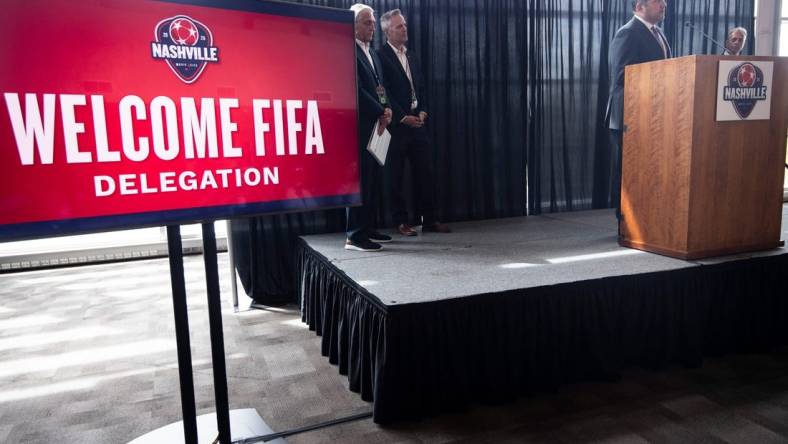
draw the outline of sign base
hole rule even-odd
[[[242,439],[271,434],[275,432],[263,421],[255,409],[237,409],[230,411],[230,418],[232,441],[237,441]],[[182,421],[178,421],[150,432],[131,441],[127,444],[179,444],[184,443]],[[218,433],[215,413],[197,416],[198,444],[211,444],[216,438]],[[288,444],[282,437],[268,442],[276,444]]]

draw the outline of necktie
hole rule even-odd
[[[662,49],[664,58],[668,58],[666,45],[658,30],[656,26],[652,26],[651,31],[655,38],[656,38]]]

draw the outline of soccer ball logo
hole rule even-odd
[[[748,63],[741,66],[737,74],[737,81],[740,87],[752,87],[756,81],[757,75],[754,65]]]
[[[198,20],[184,15],[178,15],[160,20],[154,28],[154,40],[151,44],[151,54],[154,60],[164,60],[179,79],[188,84],[194,83],[201,75],[208,63],[219,63],[219,48],[213,46],[213,35],[208,27]]]
[[[727,84],[724,89],[725,99],[731,103],[735,111],[741,119],[746,119],[750,116],[758,101],[765,100],[765,97],[761,97],[759,92],[764,83],[764,75],[762,70],[755,64],[749,62],[745,62],[732,68],[727,77]]]
[[[198,42],[199,34],[197,27],[193,22],[186,18],[182,17],[174,20],[170,23],[169,32],[171,39],[176,43],[180,45],[186,45],[193,46]]]

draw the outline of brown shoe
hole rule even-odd
[[[399,233],[404,236],[417,236],[417,231],[407,224],[400,224],[397,228]]]
[[[451,233],[450,227],[446,224],[438,222],[422,226],[422,232],[428,232],[447,233]]]

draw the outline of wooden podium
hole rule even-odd
[[[788,57],[687,56],[626,67],[625,106],[621,204],[622,218],[619,241],[621,245],[683,259],[692,259],[774,248],[780,245],[788,108]],[[718,65],[721,60],[773,61],[770,120],[716,121]]]

